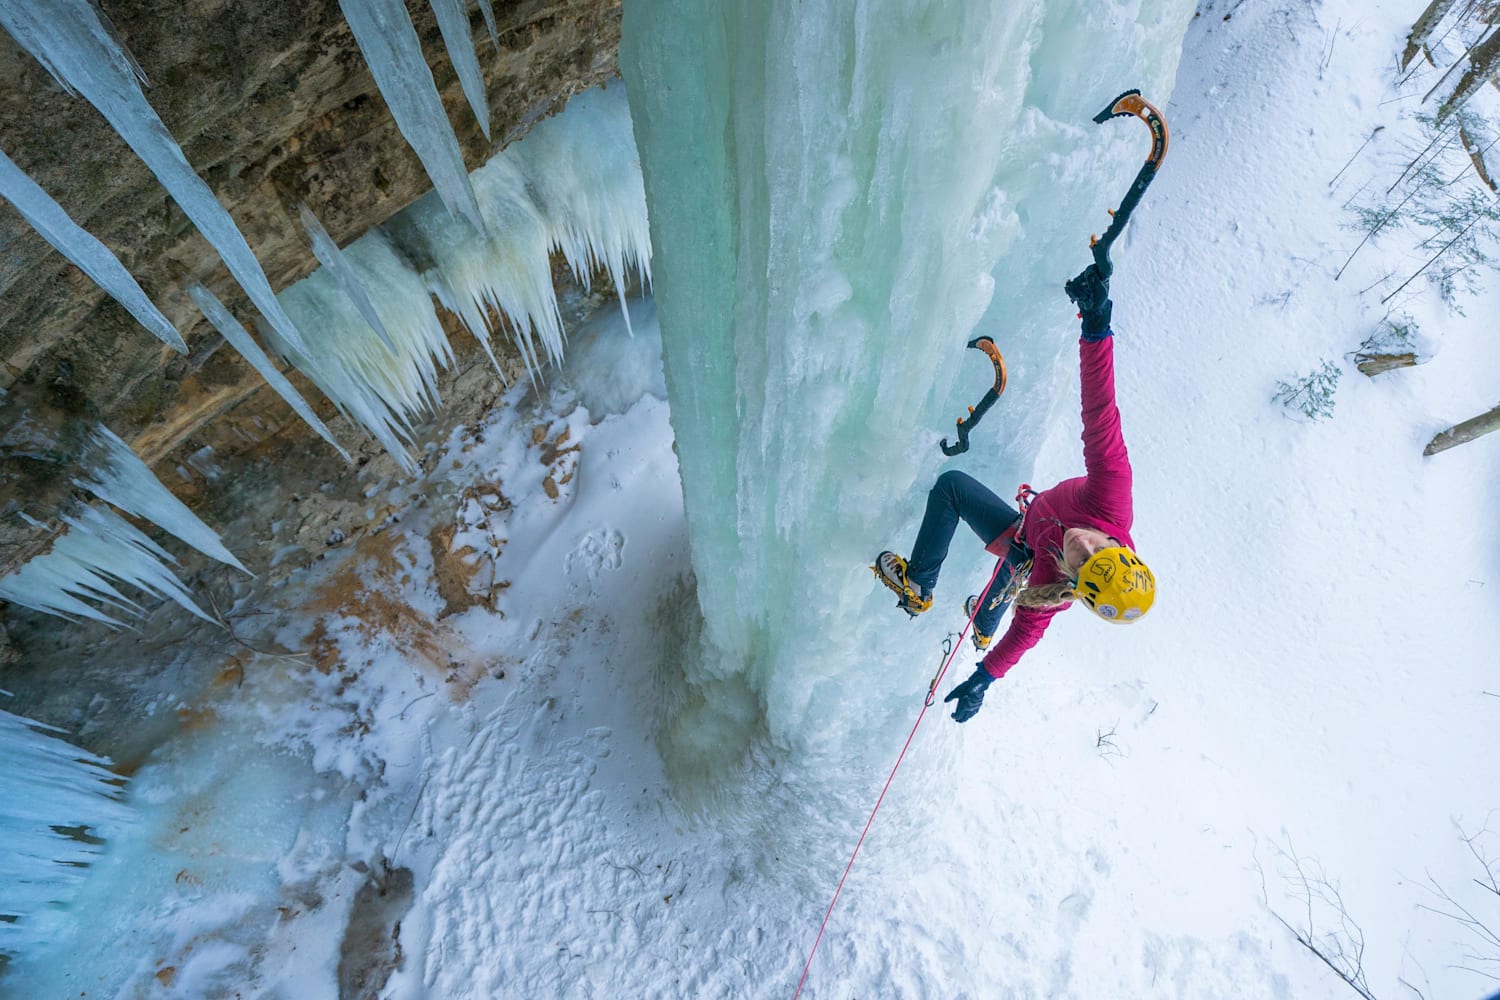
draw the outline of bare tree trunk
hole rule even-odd
[[[1400,67],[1404,71],[1433,30],[1451,8],[1455,0],[1432,0],[1427,7],[1414,23],[1408,37],[1406,47],[1401,59]]]
[[[1469,52],[1469,66],[1454,91],[1440,106],[1437,116],[1439,121],[1464,104],[1490,78],[1500,69],[1500,29],[1495,29]]]
[[[1495,182],[1488,173],[1484,159],[1484,152],[1494,144],[1493,142],[1481,150],[1465,128],[1461,126],[1459,130],[1460,139],[1473,164],[1475,171],[1483,183],[1493,191],[1499,190]],[[1500,85],[1500,79],[1493,81]]]
[[[1430,456],[1450,448],[1473,440],[1490,432],[1500,428],[1500,404],[1485,413],[1458,424],[1436,435],[1424,449],[1423,456]]]
[[[1395,369],[1414,366],[1419,363],[1414,352],[1394,354],[1390,353],[1374,353],[1360,352],[1353,356],[1357,369],[1362,373],[1370,377]]]

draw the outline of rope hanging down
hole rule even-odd
[[[793,996],[793,1000],[797,1000],[806,981],[814,957],[824,935],[831,915],[854,863],[883,801],[928,709],[933,703],[933,696],[972,626],[974,614],[971,614],[952,649],[948,654],[939,672],[932,682],[928,694],[912,728],[889,774],[857,842],[826,911]],[[982,593],[987,593],[1005,560],[997,560],[995,569]],[[979,602],[975,602],[975,614],[978,610]]]

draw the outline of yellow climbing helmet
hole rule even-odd
[[[1153,572],[1127,547],[1115,546],[1099,550],[1081,566],[1074,588],[1076,594],[1097,616],[1112,623],[1127,624],[1138,619],[1152,607],[1155,595],[1155,582]]]

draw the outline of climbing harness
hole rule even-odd
[[[981,350],[991,360],[994,370],[994,382],[977,404],[968,408],[968,416],[957,420],[957,444],[950,445],[945,436],[940,443],[941,451],[950,457],[966,452],[969,447],[969,433],[1005,390],[1007,379],[1007,373],[1004,360],[993,340],[985,335],[969,341],[967,347]]]

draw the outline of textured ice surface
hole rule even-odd
[[[479,230],[484,228],[458,144],[449,122],[415,30],[402,0],[340,0],[340,6],[400,131],[416,153],[444,203],[455,216],[465,218]]]
[[[549,227],[549,240],[562,252],[576,278],[587,287],[594,269],[602,268],[611,279],[628,325],[630,317],[624,307],[625,288],[632,272],[644,287],[650,280],[651,243],[644,189],[625,90],[619,83],[583,93],[571,99],[564,114],[539,122],[526,139],[502,154],[513,158],[528,180],[528,190]]]
[[[17,952],[48,937],[37,932],[34,918],[50,905],[68,901],[100,852],[97,838],[114,835],[127,823],[131,812],[121,803],[123,782],[108,770],[109,761],[69,743],[40,724],[0,709],[0,844],[0,886],[4,887],[0,916],[19,918],[16,922],[0,919],[0,952]],[[88,838],[68,835],[67,830],[87,831]]]
[[[67,908],[40,911],[0,989],[8,997],[112,996],[206,998],[245,995],[249,968],[286,921],[300,934],[259,978],[266,996],[336,997],[337,947],[360,876],[345,863],[351,797],[359,791],[343,781],[314,773],[305,754],[262,742],[269,722],[257,712],[236,713],[223,706],[210,734],[191,730],[156,751],[130,781],[131,822],[113,836]],[[309,693],[301,678],[287,678],[267,708],[284,720],[302,711]],[[283,976],[295,983],[276,985]]]
[[[6,198],[49,243],[82,270],[135,317],[148,331],[182,354],[187,350],[177,330],[148,297],[112,251],[90,233],[76,224],[61,206],[15,164],[4,152],[0,150],[0,195]]]
[[[306,332],[307,351],[276,341],[274,330],[265,331],[278,349],[302,371],[347,415],[364,427],[409,470],[416,466],[409,452],[412,424],[437,406],[437,366],[451,360],[451,350],[432,301],[419,277],[378,229],[347,246],[343,255],[362,285],[369,290],[372,302],[396,350],[392,350],[361,314],[328,269],[322,269],[280,293],[287,310]]]
[[[649,284],[651,249],[644,193],[624,88],[618,84],[574,96],[563,112],[538,124],[526,138],[500,152],[471,176],[490,230],[486,237],[446,221],[432,195],[416,202],[390,228],[415,257],[428,263],[423,272],[435,296],[483,342],[488,338],[491,310],[507,321],[514,341],[533,370],[562,359],[564,337],[547,257],[554,247],[562,252],[579,280],[587,284],[594,268],[603,268],[620,291],[632,272]]]
[[[281,308],[260,265],[235,223],[184,157],[181,149],[146,99],[140,85],[144,75],[99,16],[90,0],[30,0],[26,3],[0,3],[0,24],[70,92],[79,92],[92,103],[151,170],[224,261],[245,292],[286,343],[300,344],[299,334]]]

